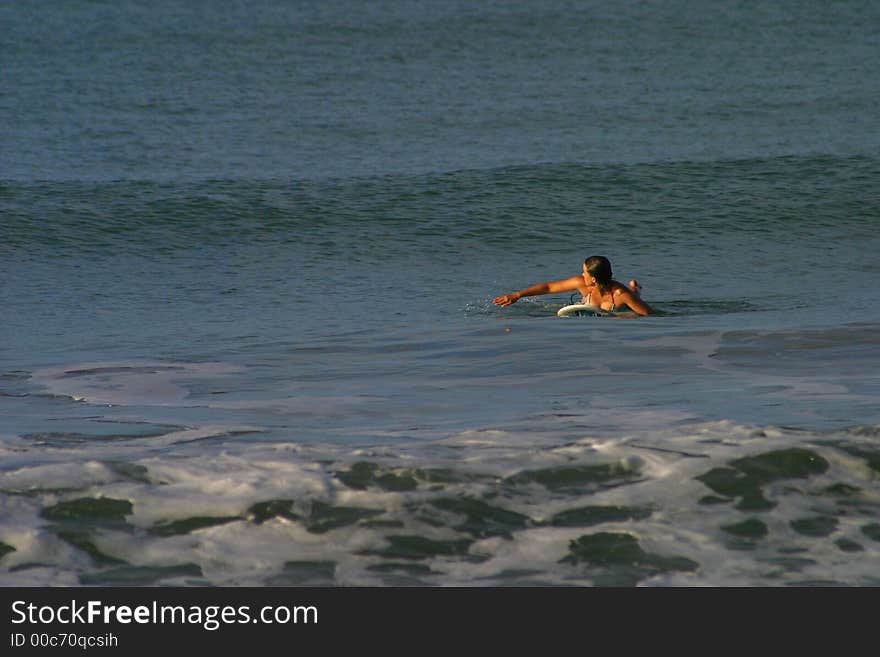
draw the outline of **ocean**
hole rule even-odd
[[[880,80],[876,73],[880,4],[856,0],[831,3],[526,1],[328,0],[224,2],[48,0],[0,3],[2,92],[0,96],[0,586],[648,586],[879,586],[880,567]],[[584,257],[607,255],[619,280],[638,279],[656,315],[642,318],[558,318],[569,294],[529,297],[502,309],[491,299],[529,285],[579,274]]]

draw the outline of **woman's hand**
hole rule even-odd
[[[495,298],[492,302],[496,305],[503,306],[508,306],[516,302],[520,297],[516,295],[516,292],[511,294],[503,295]]]

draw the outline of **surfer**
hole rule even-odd
[[[612,270],[610,261],[605,256],[591,256],[584,261],[581,275],[557,281],[551,281],[537,284],[512,293],[496,297],[493,301],[496,305],[503,306],[511,305],[524,296],[531,296],[572,291],[578,290],[583,296],[582,303],[609,312],[619,311],[626,307],[639,315],[652,315],[655,311],[640,298],[640,287],[636,280],[630,280],[628,285],[624,285],[612,279]]]

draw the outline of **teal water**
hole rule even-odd
[[[876,585],[878,494],[880,221],[875,6],[864,1],[824,4],[544,3],[321,2],[156,3],[44,2],[0,5],[7,38],[0,59],[5,85],[0,104],[0,583],[6,585],[119,584],[320,585]],[[637,278],[658,316],[636,320],[555,317],[569,295],[533,297],[501,310],[490,299],[534,283],[576,275],[585,256],[610,256],[618,279]]]

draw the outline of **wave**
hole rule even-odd
[[[0,208],[4,217],[4,246],[15,248],[42,246],[65,250],[147,246],[161,251],[210,245],[306,240],[311,246],[358,243],[465,245],[475,243],[491,248],[526,243],[559,251],[575,236],[607,244],[623,240],[658,250],[687,238],[707,247],[734,235],[744,247],[750,239],[841,239],[865,233],[880,211],[870,200],[880,167],[879,159],[863,157],[837,158],[818,156],[720,162],[682,162],[621,166],[546,164],[412,176],[388,176],[319,182],[222,180],[177,184],[120,181],[111,183],[21,183],[8,181],[0,185]]]
[[[117,446],[111,456],[81,443],[44,452],[45,463],[14,459],[0,474],[0,503],[7,512],[0,533],[0,576],[7,585],[72,583],[212,585],[509,585],[795,585],[821,580],[843,585],[876,585],[877,505],[877,426],[818,434],[770,426],[754,427],[718,422],[649,432],[612,442],[595,436],[536,449],[529,436],[486,430],[466,431],[432,443],[370,450],[321,445],[239,443],[183,445],[170,457]],[[5,440],[1,447],[17,448],[16,440]]]

